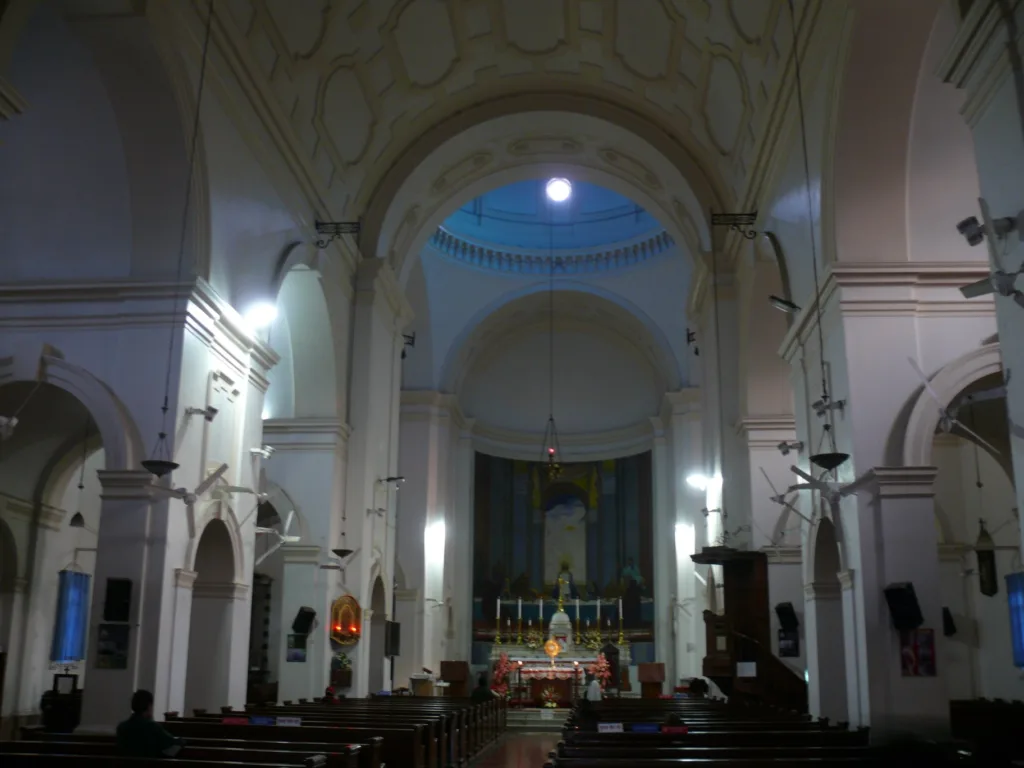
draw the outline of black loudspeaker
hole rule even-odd
[[[400,623],[396,622],[388,621],[385,624],[384,634],[385,646],[384,655],[387,657],[393,657],[400,656]]]
[[[780,625],[781,629],[789,631],[798,629],[799,623],[797,615],[791,602],[785,602],[776,605],[775,609]]]
[[[298,611],[292,625],[292,631],[297,634],[304,635],[308,635],[312,629],[313,622],[316,616],[316,611],[308,606],[303,606]]]
[[[956,634],[957,630],[951,611],[948,607],[942,607],[943,623],[943,633],[945,637],[950,637]]]
[[[909,582],[892,583],[884,589],[885,596],[894,628],[899,631],[907,631],[920,628],[924,621],[913,585]]]
[[[103,620],[107,622],[128,622],[130,615],[132,581],[128,579],[114,578],[108,578],[104,597]]]

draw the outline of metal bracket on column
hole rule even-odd
[[[326,248],[333,240],[337,239],[343,235],[359,235],[361,230],[361,219],[353,222],[327,222],[315,221],[316,233],[322,237],[314,241],[316,248],[321,250]]]
[[[728,227],[729,229],[738,233],[748,240],[752,240],[758,235],[757,231],[753,227],[757,217],[758,211],[746,213],[712,213],[711,218],[712,227]]]

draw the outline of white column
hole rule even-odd
[[[704,453],[701,418],[700,390],[690,389],[666,395],[662,413],[671,426],[672,488],[674,495],[674,528],[672,535],[675,546],[674,622],[675,630],[675,678],[701,676],[705,641],[702,613],[705,607],[704,592],[699,586],[691,556],[705,545],[705,523],[701,510],[704,506],[705,494],[685,482],[688,475],[704,473]]]
[[[837,640],[843,637],[843,608],[840,583],[837,579],[830,583],[810,583],[805,586],[805,636],[807,640],[808,699],[810,713],[817,717],[826,717],[835,722],[848,722],[848,715],[844,645]]]
[[[172,598],[171,649],[171,658],[182,658],[182,663],[187,665],[192,615],[193,587],[198,573],[184,569],[175,569]],[[169,690],[168,699],[169,711],[176,711],[183,716],[191,716],[190,712],[184,711],[187,673],[171,676],[168,681]],[[157,712],[158,717],[164,713]]]
[[[939,556],[932,485],[937,471],[932,467],[873,468],[870,489],[843,511],[843,528],[846,536],[856,541],[851,603],[853,622],[845,624],[847,667],[856,676],[847,680],[851,724],[871,726],[872,739],[881,741],[912,733],[937,738],[949,737],[949,706],[941,657],[935,661],[935,677],[906,677],[902,674],[900,635],[894,628],[883,590],[889,584],[911,582],[924,620],[922,628],[933,630],[934,654],[939,654],[942,625]],[[850,655],[856,656],[856,664],[850,665]]]
[[[464,420],[452,431],[451,448],[452,487],[449,494],[448,517],[448,546],[446,551],[445,591],[447,604],[443,610],[446,631],[445,660],[471,661],[472,646],[473,575],[474,537],[474,478],[475,456],[472,436],[473,420]]]
[[[230,582],[204,581],[200,572],[192,585],[188,667],[185,685],[185,706],[188,714],[198,708],[217,713],[221,706],[244,707],[245,701],[250,601],[248,585]]]
[[[369,609],[373,585],[371,574],[380,573],[388,601],[393,589],[393,548],[389,546],[388,526],[395,523],[394,492],[379,481],[397,472],[397,395],[400,385],[398,364],[402,347],[401,331],[411,318],[411,311],[389,266],[381,259],[369,259],[360,263],[355,276],[355,296],[353,318],[349,418],[352,434],[349,443],[345,498],[348,546],[360,549],[346,573],[349,588],[365,609]],[[354,696],[364,696],[368,690],[370,647],[383,638],[374,638],[369,622],[364,621],[364,634],[352,653]],[[383,515],[373,512],[379,509],[387,511]]]
[[[313,545],[290,544],[282,546],[282,583],[279,588],[281,604],[279,624],[276,628],[279,659],[278,701],[320,697],[329,683],[330,664],[329,631],[331,590],[338,571],[322,570],[318,567],[322,557],[321,548]],[[317,624],[306,639],[306,661],[287,660],[288,638],[292,633],[292,622],[302,606],[313,608],[317,613]]]
[[[673,615],[676,603],[665,597],[674,593],[677,583],[675,541],[675,512],[671,447],[664,431],[661,418],[652,418],[653,440],[652,454],[653,548],[654,561],[653,592],[655,596],[654,633],[656,660],[664,663],[666,681],[662,688],[670,690],[676,683],[677,677],[673,638]]]

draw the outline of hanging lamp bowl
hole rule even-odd
[[[828,452],[811,455],[809,458],[811,462],[822,469],[827,471],[831,471],[842,465],[850,458],[850,454],[839,452]]]
[[[148,459],[141,462],[142,467],[155,476],[160,478],[165,476],[179,467],[178,463],[172,461],[160,459]]]
[[[341,548],[337,549],[333,549],[332,551],[338,558],[343,559],[351,555],[354,550],[346,548]]]
[[[81,513],[76,511],[69,521],[69,528],[81,529],[85,528],[85,521],[84,517]]]

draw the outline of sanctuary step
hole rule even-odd
[[[564,708],[553,709],[547,708],[517,708],[507,710],[507,727],[508,731],[539,733],[559,733],[563,730],[571,710]]]

